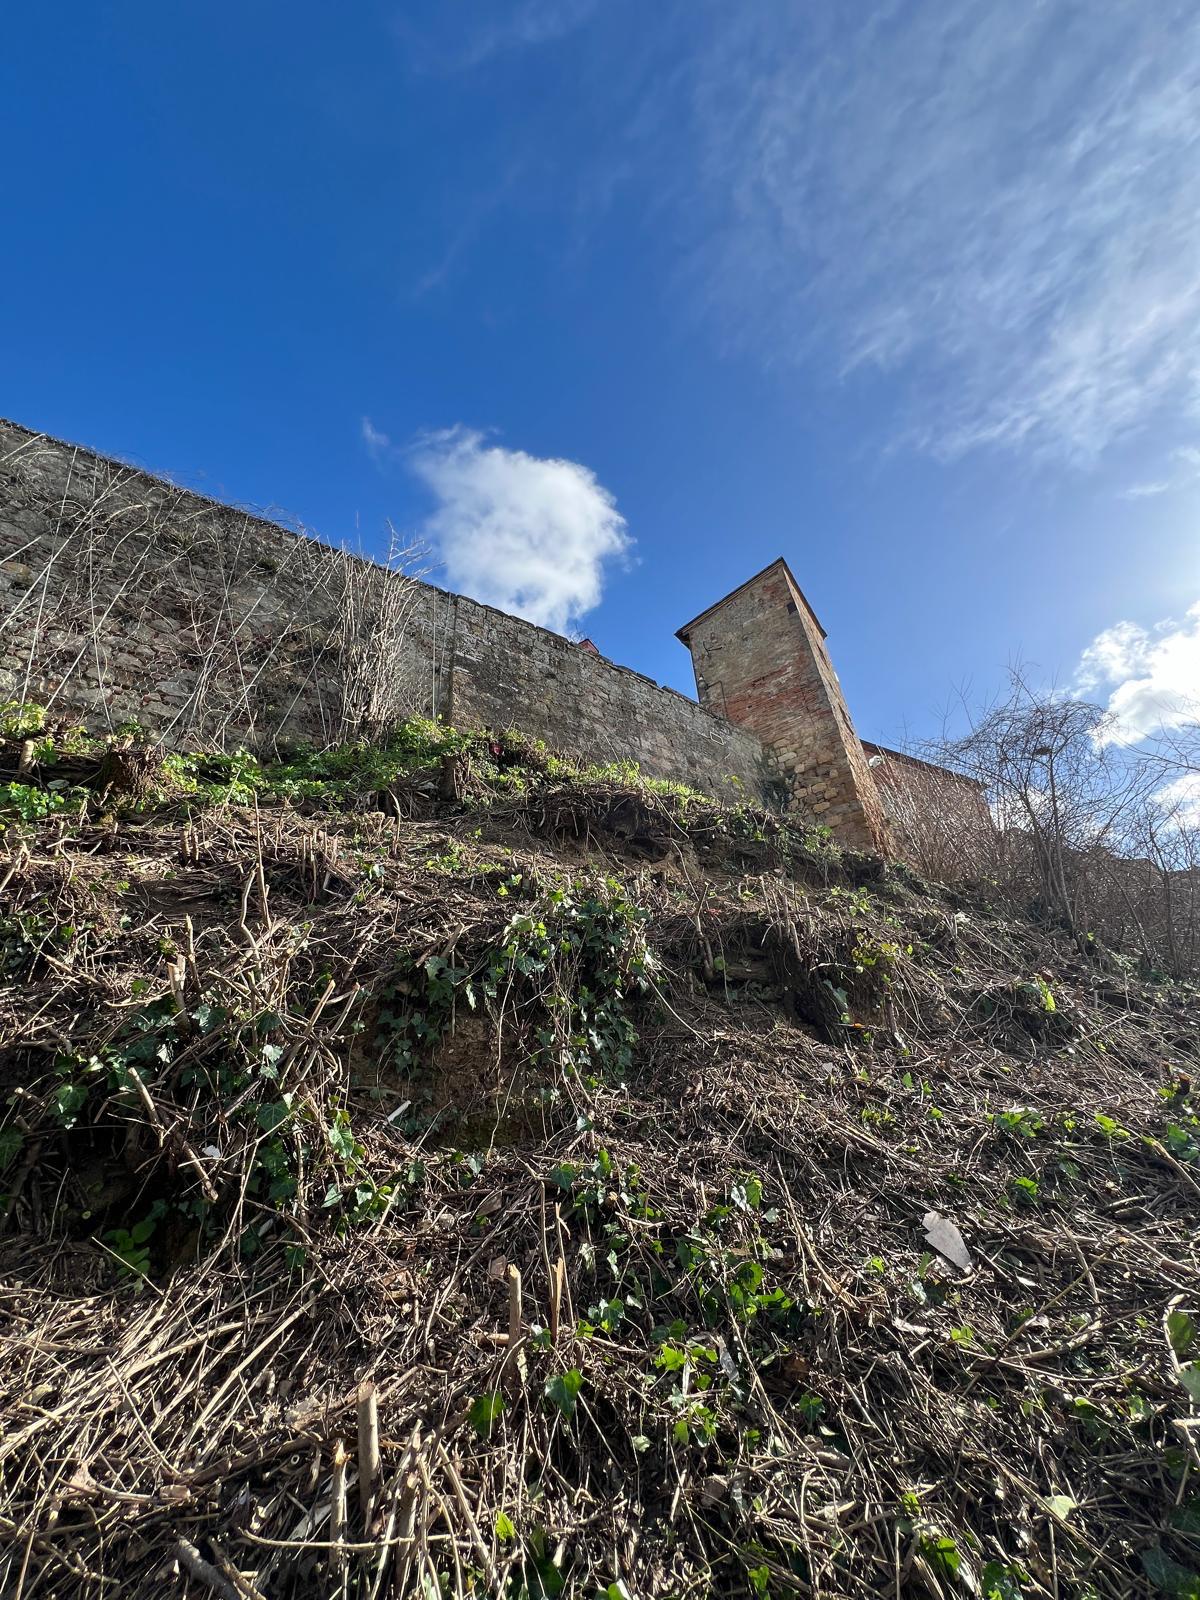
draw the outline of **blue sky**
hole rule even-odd
[[[324,536],[383,550],[387,524],[430,543],[436,579],[596,641],[606,654],[690,693],[690,665],[673,629],[781,553],[820,615],[860,733],[889,741],[935,732],[959,692],[984,696],[1013,659],[1116,704],[1138,733],[1200,678],[1200,16],[1191,0],[938,0],[807,0],[415,0],[342,6],[128,4],[21,8],[6,18],[0,97],[6,148],[0,413],[134,460],[219,496],[288,512]]]

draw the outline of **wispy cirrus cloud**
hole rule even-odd
[[[1178,448],[1171,452],[1168,463],[1166,476],[1133,484],[1121,492],[1120,499],[1135,500],[1156,497],[1187,486],[1200,478],[1200,448],[1189,446]]]
[[[775,360],[821,358],[845,376],[879,369],[903,387],[911,442],[944,458],[989,445],[1089,460],[1171,401],[1194,403],[1200,367],[1200,14],[1190,0],[1117,0],[1101,8],[1063,0],[942,0],[937,6],[816,4],[795,8],[753,0],[736,11],[719,5],[690,71],[703,189],[712,211],[694,266],[709,312],[740,343]]]
[[[1142,481],[1131,485],[1120,493],[1119,498],[1133,501],[1150,498],[1155,498],[1170,491],[1173,487],[1172,480],[1170,478]]]
[[[364,416],[361,420],[360,430],[362,439],[367,452],[377,464],[382,462],[392,450],[392,442],[388,435],[374,426],[370,419]]]
[[[570,460],[539,457],[494,443],[479,431],[460,426],[426,434],[410,446],[399,447],[364,418],[361,431],[366,448],[375,460],[400,460],[434,496],[435,505],[422,530],[438,553],[451,588],[555,631],[564,632],[601,601],[607,564],[627,553],[632,543],[612,495],[586,466]]]
[[[1097,635],[1082,654],[1075,677],[1075,690],[1084,695],[1106,690],[1109,721],[1103,734],[1107,743],[1133,745],[1161,731],[1169,731],[1200,720],[1200,602],[1195,603],[1181,620],[1168,619],[1149,629],[1129,621],[1121,621]]]
[[[434,12],[432,20],[419,27],[405,11],[398,11],[392,25],[414,65],[425,71],[458,72],[478,67],[496,56],[556,42],[586,23],[596,11],[601,0],[518,0],[512,4],[501,0],[460,0],[453,6]]]

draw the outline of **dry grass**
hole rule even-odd
[[[0,1006],[9,1125],[23,1140],[8,1169],[0,1385],[0,1587],[11,1596],[528,1594],[729,1595],[1131,1596],[1200,1565],[1196,1408],[1179,1376],[1185,1328],[1170,1312],[1200,1313],[1197,1261],[1196,989],[1143,985],[1114,953],[1089,963],[1070,942],[854,857],[840,863],[779,833],[636,790],[564,786],[481,810],[416,797],[411,820],[223,811],[188,825],[160,816],[31,827],[0,870],[9,979]],[[638,1033],[629,1064],[583,1064],[569,1009],[592,969],[586,943],[484,984],[518,917],[555,922],[554,889],[570,880],[647,916],[626,922],[621,1006]],[[434,1012],[425,962],[456,972],[439,1035],[398,1062],[394,1018]],[[928,1248],[922,1219],[933,1209],[954,1221],[972,1257],[965,1273]],[[261,1165],[273,1135],[285,1141],[295,1190],[271,1199]],[[161,1200],[142,1277],[117,1239]],[[364,1380],[377,1386],[379,1480],[358,1481],[372,1443]],[[93,1083],[73,1128],[63,1128],[62,1083]],[[256,1112],[287,1093],[293,1108],[282,1130]],[[626,960],[641,931],[654,954],[643,976]],[[579,928],[606,939],[613,926],[591,911]],[[87,1067],[118,1052],[126,1077]]]

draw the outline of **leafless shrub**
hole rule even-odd
[[[121,463],[74,452],[34,437],[3,457],[14,526],[31,529],[28,539],[3,553],[18,577],[0,620],[0,644],[22,664],[0,676],[0,695],[43,704],[55,716],[83,717],[95,731],[138,721],[172,743],[270,744],[285,734],[321,743],[377,735],[426,706],[432,645],[411,628],[422,589],[410,569],[417,552],[403,547],[394,531],[384,565],[323,545],[298,527],[283,531],[253,513],[218,504]]]
[[[1135,947],[1146,966],[1180,974],[1195,969],[1200,958],[1197,894],[1200,889],[1200,834],[1193,791],[1177,777],[1198,770],[1188,765],[1194,745],[1185,729],[1174,729],[1168,747],[1155,740],[1135,747],[1114,738],[1111,722],[1101,706],[1033,691],[1020,672],[1012,672],[1006,695],[985,709],[966,734],[927,745],[923,752],[929,760],[971,779],[987,803],[991,826],[966,826],[961,790],[924,788],[920,814],[912,824],[922,850],[916,863],[949,881],[988,880],[1006,897],[1063,926],[1086,950],[1101,942]]]
[[[339,620],[334,639],[337,700],[333,735],[336,742],[384,737],[401,721],[420,712],[423,701],[423,653],[413,645],[413,624],[422,593],[414,566],[424,552],[419,545],[405,544],[389,523],[389,548],[385,564],[369,562],[344,549],[339,554],[333,587],[338,596]]]
[[[994,845],[995,827],[983,787],[972,778],[910,753],[873,747],[870,763],[892,834],[901,855],[924,876],[945,883],[962,878],[964,862],[989,858]]]

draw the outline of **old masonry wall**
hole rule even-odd
[[[346,639],[347,589],[357,583],[406,585],[402,634],[388,659],[405,710],[468,726],[518,727],[583,762],[631,759],[648,775],[682,781],[721,798],[763,795],[774,770],[758,736],[683,696],[540,627],[468,599],[361,562],[296,530],[184,489],[130,465],[7,422],[0,422],[0,700],[43,703],[57,718],[82,720],[98,731],[132,719],[179,744],[259,745],[300,737],[322,742],[338,735],[352,640]]]

